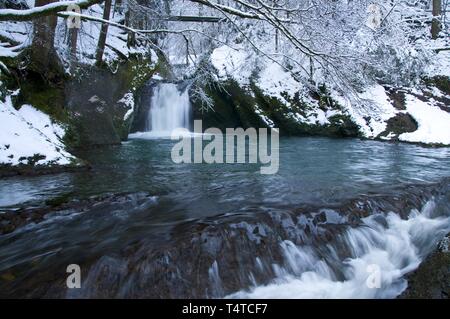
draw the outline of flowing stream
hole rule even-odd
[[[133,134],[133,139],[118,146],[85,151],[79,155],[92,164],[92,170],[33,177],[16,177],[0,179],[0,297],[42,297],[71,298],[75,297],[232,298],[396,298],[407,286],[405,275],[417,268],[450,228],[450,148],[423,148],[418,146],[351,139],[304,138],[282,137],[280,141],[280,169],[277,175],[260,175],[259,164],[175,164],[171,159],[171,150],[176,141],[155,138],[169,136],[174,128],[189,128],[190,107],[187,91],[179,91],[175,84],[163,83],[154,88],[147,123],[147,131]],[[68,289],[66,285],[66,269],[69,264],[80,265],[82,272],[81,289]]]
[[[416,146],[349,139],[337,140],[322,138],[280,138],[280,172],[276,175],[261,175],[257,164],[218,165],[196,164],[174,164],[170,158],[170,151],[175,142],[170,140],[140,139],[128,141],[121,146],[86,152],[83,156],[92,162],[93,170],[83,172],[33,177],[17,177],[0,180],[1,210],[7,213],[25,214],[29,209],[33,214],[48,209],[42,220],[26,224],[0,236],[0,296],[79,297],[288,297],[364,297],[393,298],[402,292],[407,284],[404,275],[416,268],[442,237],[450,231],[450,182],[445,177],[450,175],[450,149],[423,148]],[[67,264],[79,264],[83,270],[82,289],[67,289],[65,285]],[[379,288],[370,289],[366,282],[371,270],[380,273]]]

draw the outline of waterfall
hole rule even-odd
[[[157,138],[170,137],[174,130],[182,128],[189,129],[190,121],[191,105],[187,88],[180,89],[177,84],[171,83],[160,83],[152,89],[152,96],[149,102],[149,110],[146,115],[145,124],[145,132],[138,132],[130,135],[129,138]]]
[[[147,122],[147,130],[157,134],[170,135],[173,130],[180,128],[189,128],[190,109],[191,109],[188,92],[187,88],[181,93],[176,84],[170,83],[162,83],[155,88],[153,96],[151,100],[151,106]]]

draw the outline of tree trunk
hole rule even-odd
[[[50,82],[56,81],[58,77],[63,74],[63,69],[62,64],[55,50],[54,45],[55,31],[57,23],[57,18],[56,13],[48,16],[42,17],[35,19],[33,26],[33,36],[31,48],[31,63],[30,68],[39,73]],[[59,0],[36,0],[35,5],[37,7],[49,4]]]
[[[107,35],[108,28],[108,24],[107,23],[103,23],[101,27],[101,29],[96,52],[96,62],[97,64],[101,64],[105,47]],[[112,2],[112,0],[105,0],[103,16],[104,21],[105,20],[109,20]]]
[[[442,0],[432,0],[432,6],[433,4],[432,12],[433,14],[432,29],[431,31],[433,39],[437,39],[441,30],[441,23],[439,17],[441,16],[442,12]]]
[[[71,61],[75,61],[76,59],[77,46],[78,28],[73,28],[69,30],[69,37],[70,55],[70,59]]]

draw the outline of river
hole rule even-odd
[[[450,181],[450,149],[349,139],[282,137],[280,141],[280,170],[276,175],[261,175],[257,164],[173,164],[169,153],[175,142],[167,139],[133,139],[118,146],[96,149],[80,154],[92,164],[92,170],[33,177],[14,177],[0,180],[0,210],[18,212],[52,206],[41,221],[25,225],[0,236],[0,297],[165,297],[322,298],[352,297],[395,298],[407,285],[404,275],[415,269],[441,238],[450,231]],[[82,270],[82,289],[68,289],[65,285],[68,264],[79,264]],[[374,288],[367,284],[368,277],[377,275]]]

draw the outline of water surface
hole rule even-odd
[[[429,185],[450,176],[450,148],[423,148],[418,146],[351,139],[303,138],[280,138],[280,169],[277,175],[260,175],[260,164],[174,164],[169,155],[174,142],[169,140],[131,140],[119,146],[93,150],[81,154],[94,167],[90,171],[34,177],[15,177],[0,180],[0,206],[6,210],[42,206],[58,198],[68,201],[98,198],[92,204],[48,214],[43,222],[22,227],[12,233],[0,236],[0,274],[8,274],[7,278],[16,278],[1,293],[20,294],[25,289],[35,295],[42,296],[38,286],[55,279],[54,271],[64,276],[65,265],[73,263],[96,265],[106,261],[102,258],[119,255],[121,262],[128,263],[129,248],[146,241],[144,252],[153,251],[175,242],[174,236],[181,234],[177,225],[207,218],[217,224],[227,216],[235,216],[231,228],[250,227],[251,222],[238,223],[249,218],[256,224],[267,213],[273,218],[303,207],[335,207],[349,200],[362,196],[369,198],[405,194],[404,189],[410,184]],[[247,262],[234,270],[244,278],[232,287],[217,283],[220,275],[214,273],[224,262],[212,261],[204,275],[209,284],[199,283],[199,296],[275,297],[294,284],[288,278],[299,281],[301,292],[290,297],[309,296],[302,293],[317,279],[326,291],[343,280],[348,286],[341,295],[352,296],[348,291],[354,289],[354,271],[343,275],[345,255],[336,252],[347,252],[347,258],[371,261],[375,250],[385,264],[397,271],[391,282],[395,283],[393,292],[377,296],[392,297],[405,287],[399,281],[399,268],[406,273],[417,267],[424,255],[415,246],[412,236],[402,249],[403,237],[391,239],[392,243],[401,243],[390,248],[378,240],[388,234],[411,234],[411,230],[432,243],[449,228],[447,204],[433,202],[426,207],[416,207],[417,212],[425,211],[427,220],[437,216],[433,207],[439,207],[439,221],[430,221],[425,233],[417,230],[419,218],[409,222],[387,217],[386,221],[379,225],[373,220],[362,220],[374,233],[355,234],[352,230],[345,236],[333,226],[331,231],[336,241],[325,254],[323,248],[303,248],[292,242],[290,236],[279,234],[273,237],[272,257],[260,256],[258,263],[267,264],[266,276],[253,284],[262,287],[253,291],[247,282],[254,272]],[[309,254],[309,266],[298,267],[294,272],[292,266],[280,265],[280,271],[271,268],[278,248],[283,250],[278,254],[292,261]],[[349,219],[329,210],[321,226],[349,223]],[[326,275],[311,267],[328,258],[333,261],[326,268]],[[122,264],[107,259],[109,268],[124,269]],[[301,277],[305,270],[313,271],[318,277]],[[400,252],[408,253],[397,261],[389,257]],[[217,288],[216,294],[211,294],[211,287],[202,289],[210,284]],[[28,278],[40,278],[37,274],[43,276],[35,285]],[[265,286],[272,277],[279,278],[270,286]],[[123,290],[118,296],[129,296],[130,290]],[[297,216],[295,223],[306,224],[305,220]],[[86,295],[97,296],[98,290],[90,290]],[[363,248],[358,248],[358,241],[368,241]],[[276,230],[268,223],[266,234]],[[149,292],[132,292],[140,296],[148,296]],[[107,194],[117,194],[110,199],[102,200]],[[121,274],[131,282],[130,273]],[[189,268],[189,261],[177,261],[184,264]],[[167,296],[181,296],[173,292]],[[244,254],[257,254],[254,250]],[[294,246],[302,251],[295,251]]]

